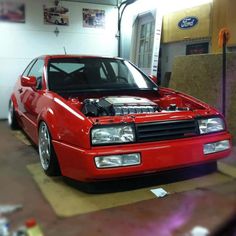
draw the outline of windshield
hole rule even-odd
[[[61,92],[97,90],[101,91],[114,90],[125,90],[129,89],[134,90],[157,90],[157,86],[144,74],[137,69],[130,63],[126,61],[117,59],[101,58],[61,58],[59,59],[50,59],[48,67],[48,82],[50,90],[56,92]]]

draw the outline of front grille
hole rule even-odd
[[[167,121],[163,122],[147,123],[138,124],[136,125],[137,133],[137,141],[139,142],[156,141],[184,138],[199,135],[197,124],[195,120],[183,120],[181,121]]]

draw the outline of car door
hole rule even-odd
[[[25,125],[24,118],[25,110],[24,103],[25,97],[27,97],[28,90],[24,87],[21,85],[20,80],[17,83],[18,89],[16,91],[16,97],[18,106],[17,107],[18,114],[20,117],[21,124],[23,127],[24,129],[24,123]],[[21,76],[28,76],[29,73],[33,65],[35,64],[36,60],[34,60],[36,59],[32,60],[25,70]]]
[[[24,129],[27,134],[35,141],[37,138],[37,118],[40,111],[40,110],[38,106],[38,102],[43,93],[42,89],[42,85],[44,66],[44,60],[42,59],[37,59],[37,60],[32,67],[27,76],[35,76],[37,80],[37,86],[34,88],[26,87],[24,93],[22,97],[22,101],[21,101],[24,107],[24,121],[23,119],[24,125]]]

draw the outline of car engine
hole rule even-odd
[[[100,116],[120,116],[130,114],[131,114],[154,113],[159,111],[159,108],[157,104],[153,102],[148,99],[139,97],[123,96],[108,96],[110,97],[105,97],[98,99],[85,99],[83,103],[84,105],[82,109],[82,112],[87,116],[97,117]]]

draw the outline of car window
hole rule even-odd
[[[38,90],[42,89],[42,80],[43,72],[44,64],[44,60],[42,59],[38,59],[34,65],[33,66],[28,75],[29,76],[35,76],[37,80],[37,84],[36,89]]]
[[[36,60],[34,60],[36,59],[32,60],[23,73],[22,76],[28,76],[29,72],[31,69]]]
[[[69,74],[73,74],[72,73],[80,70],[84,70],[83,69],[85,65],[84,63],[66,63],[60,62],[62,63],[58,62],[60,63],[52,63],[50,67],[49,72],[56,72],[63,71]]]
[[[100,75],[102,80],[107,80],[107,72],[104,66],[100,68]]]
[[[129,82],[130,78],[130,75],[128,67],[126,66],[122,63],[112,62],[111,65],[116,77],[121,78],[126,78]]]
[[[49,89],[53,91],[64,91],[68,92],[74,90],[72,91],[97,90],[114,90],[141,89],[152,90],[157,88],[144,74],[131,64],[129,62],[117,59],[103,58],[57,58],[49,60],[48,73],[48,79]]]

